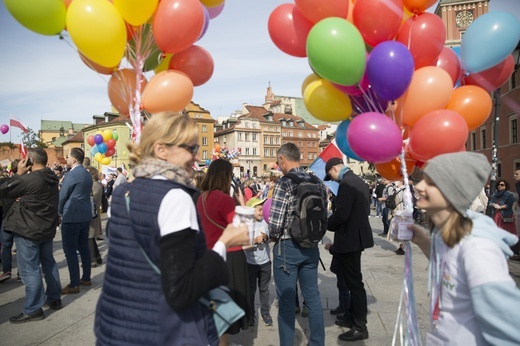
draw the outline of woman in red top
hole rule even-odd
[[[229,194],[231,186],[232,174],[232,164],[228,161],[219,159],[212,162],[209,167],[201,186],[202,194],[198,199],[197,206],[206,239],[207,246],[210,250],[222,234],[226,226],[231,223],[235,214],[235,201]],[[250,315],[249,299],[250,293],[248,283],[248,269],[244,251],[241,247],[231,247],[227,249],[227,263],[230,275],[230,281],[228,285],[230,289],[230,294],[233,299],[246,313],[244,317],[230,326],[226,333],[221,339],[220,345],[227,344],[227,334],[237,334],[241,329],[248,329],[248,320],[252,318]],[[242,193],[238,191],[237,199],[241,205],[245,205]]]

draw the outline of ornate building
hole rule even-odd
[[[190,118],[194,119],[198,125],[199,133],[199,143],[200,147],[199,152],[201,159],[199,163],[200,166],[206,165],[206,160],[211,159],[212,152],[213,148],[214,138],[214,130],[215,120],[211,116],[209,111],[203,108],[198,104],[191,101],[189,105],[185,108]]]

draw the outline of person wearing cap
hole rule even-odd
[[[339,182],[339,187],[336,202],[336,209],[328,219],[328,230],[334,232],[334,245],[342,273],[351,292],[350,319],[338,320],[338,324],[351,329],[347,332],[339,335],[339,339],[343,341],[354,341],[368,339],[369,335],[367,327],[367,297],[362,278],[361,267],[361,255],[364,249],[374,246],[372,231],[369,221],[370,207],[370,197],[365,182],[347,167],[340,158],[332,158],[327,161],[325,168],[325,181],[332,180]]]
[[[244,247],[248,269],[250,292],[250,303],[251,313],[249,322],[249,326],[255,326],[255,310],[254,301],[256,293],[256,288],[258,284],[261,307],[261,316],[264,323],[267,327],[273,325],[273,321],[270,314],[269,297],[269,286],[271,279],[271,271],[270,248],[268,243],[269,237],[268,226],[263,216],[263,205],[267,198],[262,199],[253,197],[246,204],[246,206],[255,208],[254,237],[254,246]]]
[[[412,240],[430,260],[430,311],[432,330],[427,336],[427,340],[436,345],[520,345],[520,333],[518,326],[520,319],[520,291],[509,274],[506,259],[513,254],[509,247],[518,241],[517,237],[497,227],[490,217],[467,209],[487,182],[492,167],[483,154],[463,152],[439,155],[428,161],[423,170],[423,178],[415,187],[418,207],[427,211],[433,225],[431,239],[417,225],[411,226],[414,235]]]

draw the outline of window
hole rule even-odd
[[[310,153],[308,153],[308,160],[312,159],[312,154]]]
[[[476,151],[476,133],[474,130],[472,133],[471,131],[471,136],[470,145],[471,151]]]
[[[264,157],[267,157],[268,155],[268,149],[264,149]]]
[[[256,156],[257,154],[257,148],[253,148],[252,151],[253,151],[253,155]]]
[[[307,132],[307,137],[310,138],[311,138],[311,133]]]
[[[307,147],[311,147],[311,142],[307,142]]]
[[[280,137],[276,137],[276,144],[280,144]]]
[[[302,138],[300,137],[302,137],[302,132],[300,132],[302,131],[298,132],[298,137]]]
[[[252,141],[257,141],[257,133],[253,133],[252,136]]]
[[[487,147],[486,138],[486,128],[484,127],[485,128],[481,128],[480,133],[480,145],[481,143],[480,147],[481,149],[485,149]]]
[[[510,132],[510,144],[517,144],[518,142],[518,118],[515,116],[510,118],[510,124],[509,128]]]
[[[287,132],[285,131],[283,131],[282,133],[282,137],[283,135],[284,137],[287,136]]]
[[[500,162],[498,162],[497,165],[497,177],[502,177],[502,166]]]
[[[202,125],[202,132],[205,133],[207,132],[207,125]]]
[[[242,140],[242,133],[241,132],[237,132],[237,136],[238,140]]]
[[[302,147],[302,142],[298,142],[298,147],[302,148],[300,147]]]
[[[208,144],[207,137],[202,137],[202,145],[206,146]]]
[[[268,142],[268,136],[264,136],[264,144],[267,144]]]
[[[245,122],[245,127],[248,128],[249,128],[249,122]]]
[[[263,167],[264,171],[267,170],[267,164],[264,164]]]
[[[256,123],[251,124],[254,125],[252,127],[256,129],[258,124]]]
[[[270,144],[274,144],[274,137],[272,136],[270,136]]]
[[[249,141],[249,133],[245,133],[245,140],[248,141]]]
[[[223,139],[223,143],[226,144],[226,136],[224,136]]]
[[[208,152],[207,150],[203,150],[202,153],[202,159],[204,159],[204,160],[208,158],[207,154]]]
[[[273,149],[270,149],[270,157],[274,157],[275,156],[274,151]]]
[[[250,155],[250,148],[246,148],[245,151],[245,155]]]
[[[291,131],[288,132],[289,137],[292,137],[293,136],[293,132]]]

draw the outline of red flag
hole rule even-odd
[[[22,157],[22,159],[26,159],[27,153],[27,151],[22,141],[20,143],[20,153]]]
[[[335,142],[335,140],[333,140],[319,155],[319,156],[325,163],[330,159],[334,157],[339,158],[345,160],[344,156],[337,146]]]
[[[10,116],[10,126],[12,127],[16,127],[20,129],[25,133],[29,132],[28,131],[28,129],[25,125],[24,126],[20,120],[11,115]]]

